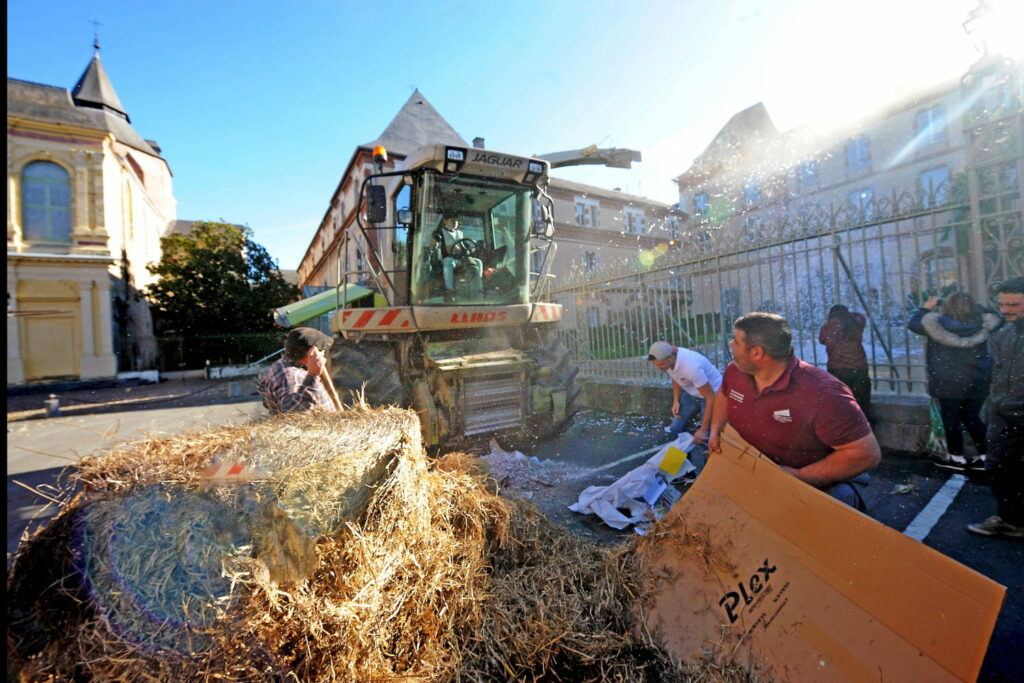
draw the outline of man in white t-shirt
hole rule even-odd
[[[676,347],[664,341],[657,341],[651,347],[647,358],[658,369],[666,372],[672,380],[673,394],[672,413],[674,420],[668,431],[677,434],[684,431],[690,420],[701,408],[703,403],[703,413],[700,425],[693,435],[694,441],[705,442],[710,428],[714,398],[722,383],[722,374],[705,356],[692,350]],[[696,398],[691,408],[683,413],[681,409],[680,400],[681,390]]]

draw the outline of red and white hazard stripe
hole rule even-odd
[[[559,321],[562,316],[562,306],[558,304],[536,303],[531,316],[531,322],[548,322]]]
[[[409,307],[398,307],[396,308],[355,309],[348,309],[341,312],[341,328],[348,330],[360,330],[364,331],[377,330],[395,330],[408,327],[413,323]]]
[[[267,474],[259,468],[247,467],[242,463],[238,462],[220,462],[209,465],[204,471],[202,478],[206,479],[222,481],[249,481],[257,479],[267,479]]]

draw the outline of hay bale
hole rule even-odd
[[[470,458],[459,453],[434,462],[425,457],[414,412],[356,407],[337,416],[307,414],[167,439],[144,441],[85,462],[76,476],[85,486],[84,496],[68,504],[60,516],[20,548],[8,577],[9,657],[22,680],[278,680],[341,681],[401,678],[427,680],[682,680],[688,674],[633,628],[639,606],[629,550],[604,550],[575,538],[548,521],[526,502],[507,500],[490,491]],[[238,459],[266,473],[266,479],[248,484],[210,487],[202,482],[202,472],[216,458]],[[744,680],[700,673],[704,680]],[[312,550],[316,569],[305,573]]]

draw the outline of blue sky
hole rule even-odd
[[[355,146],[377,138],[416,86],[464,138],[485,137],[489,148],[526,156],[596,145],[640,149],[645,159],[630,171],[586,168],[557,172],[564,177],[672,203],[678,198],[671,178],[683,172],[732,114],[762,100],[780,129],[856,116],[905,93],[959,76],[975,56],[961,25],[975,0],[862,0],[851,2],[800,0],[668,1],[576,0],[309,1],[300,3],[222,0],[151,2],[8,0],[8,77],[72,88],[92,55],[93,20],[100,21],[101,60],[140,135],[158,141],[172,169],[179,219],[223,220],[249,225],[283,268],[296,268]]]

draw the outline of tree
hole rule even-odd
[[[146,296],[150,300],[159,333],[186,336],[205,336],[260,332],[273,330],[272,310],[296,300],[299,295],[298,288],[285,281],[277,269],[277,263],[262,246],[252,240],[252,229],[225,223],[196,221],[188,235],[173,234],[161,239],[162,258],[159,264],[146,266],[160,280],[146,288]]]

